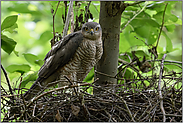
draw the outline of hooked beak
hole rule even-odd
[[[94,33],[93,29],[90,30],[91,35],[95,34]]]

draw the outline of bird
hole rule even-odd
[[[102,34],[102,29],[99,23],[95,22],[85,22],[80,30],[67,35],[53,45],[51,49],[46,55],[44,59],[44,63],[41,68],[40,68],[38,73],[38,77],[36,80],[27,92],[25,92],[23,96],[25,100],[29,100],[36,96],[44,87],[48,86],[52,86],[55,84],[51,84],[56,81],[60,80],[60,85],[63,86],[68,84],[69,83],[66,77],[71,81],[83,81],[90,71],[97,63],[101,58],[103,53]]]

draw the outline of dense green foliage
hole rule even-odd
[[[52,32],[53,28],[53,23],[51,9],[55,10],[58,2],[56,1],[25,1],[27,2],[19,1],[1,1],[1,62],[7,71],[9,77],[11,81],[11,84],[18,87],[18,84],[12,84],[20,81],[19,76],[23,77],[23,82],[22,87],[24,87],[27,82],[35,80],[37,76],[37,72],[43,63],[42,59],[43,60],[47,52],[51,49],[50,40],[53,36]],[[149,46],[155,46],[157,42],[161,27],[163,18],[163,13],[165,9],[165,4],[168,3],[165,14],[164,19],[164,24],[157,49],[158,55],[158,59],[162,58],[163,54],[167,53],[167,57],[166,60],[177,61],[182,61],[182,7],[181,1],[163,1],[161,2],[149,1],[143,3],[131,6],[128,6],[122,14],[121,25],[121,30],[127,22],[132,18],[145,6],[146,6],[144,10],[133,19],[122,31],[120,37],[120,45],[119,50],[120,54],[122,53],[126,53],[130,56],[132,56],[131,51],[136,51],[136,55],[141,56],[141,57],[146,56],[146,59],[151,59],[151,54],[148,52]],[[65,16],[65,7],[64,2],[61,2],[58,8],[55,18],[55,29],[57,33],[62,33],[64,27],[64,23],[62,17]],[[89,9],[91,13],[90,18],[93,18],[93,21],[99,22],[100,3],[99,1],[92,1],[90,5]],[[80,16],[82,20],[85,13],[85,7],[89,3],[85,1],[81,1],[76,7],[74,3],[74,16],[76,20],[76,15]],[[173,70],[178,72],[182,70],[174,65],[166,65],[167,71],[171,71]],[[85,80],[88,81],[92,81],[93,77],[93,69]],[[3,85],[6,89],[6,81],[2,72],[1,73],[1,81]],[[129,62],[129,60],[122,57],[125,60]],[[129,1],[129,3],[133,3],[133,1]],[[134,36],[138,37],[139,39],[135,38]],[[27,87],[31,85],[30,82]]]

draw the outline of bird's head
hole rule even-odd
[[[99,24],[95,22],[88,22],[86,23],[82,26],[82,27],[81,31],[84,37],[88,38],[92,40],[95,40],[101,37],[102,33],[102,29],[100,25],[101,24]]]

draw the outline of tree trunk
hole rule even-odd
[[[98,77],[100,79],[96,81],[96,85],[99,86],[112,88],[113,86],[113,84],[117,84],[117,79],[109,77],[110,76],[114,76],[117,74],[118,57],[119,51],[119,41],[120,33],[121,15],[122,13],[125,9],[124,3],[120,1],[115,2],[113,1],[101,1],[100,4],[100,13],[99,22],[102,28],[102,32],[103,48],[104,49],[102,58],[100,60],[96,66],[95,65],[95,70],[97,71],[95,74],[95,81]],[[93,90],[94,94],[97,94],[101,92],[101,90],[95,89]],[[108,75],[110,75],[109,76],[105,76]],[[103,75],[104,74],[105,74],[107,75]]]

